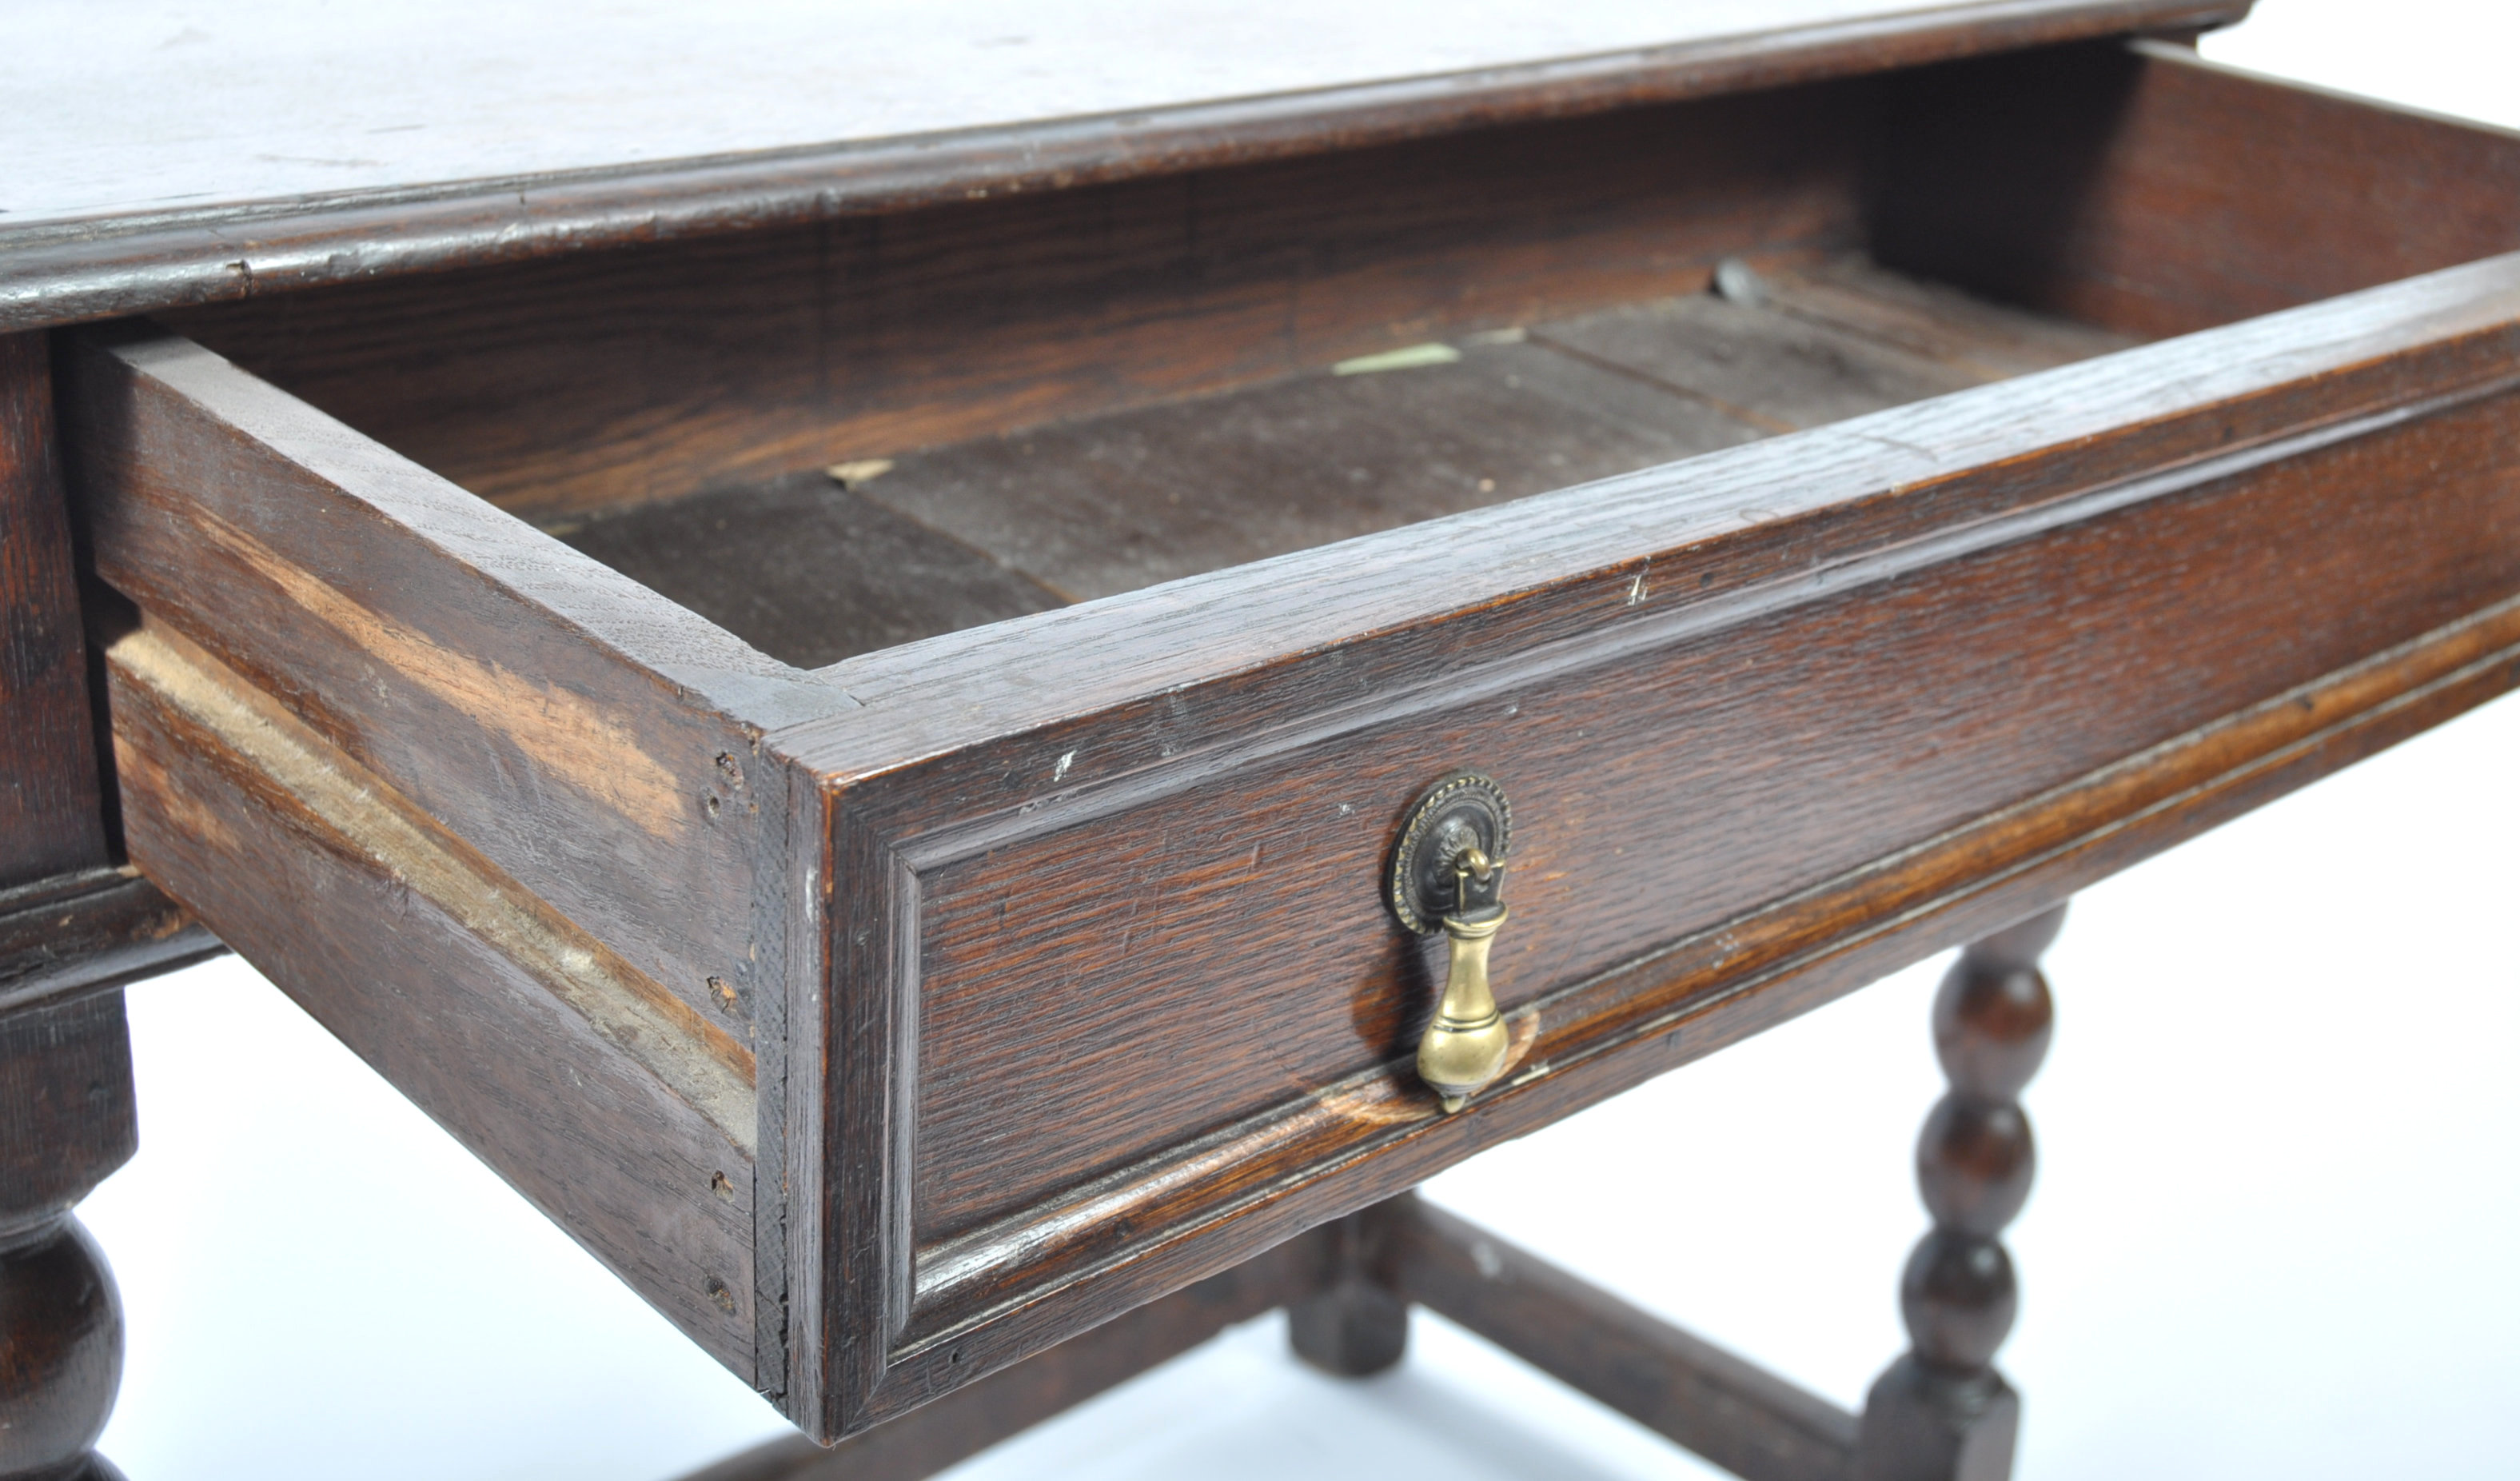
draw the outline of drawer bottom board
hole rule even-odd
[[[1729,278],[1732,292],[1664,299],[1404,349],[1250,388],[889,456],[887,451],[770,482],[709,491],[553,527],[568,543],[787,662],[812,668],[888,647],[1602,478],[2124,348],[2132,341],[2104,331],[1997,305],[1851,259]]]

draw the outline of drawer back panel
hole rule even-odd
[[[1878,83],[1866,79],[1434,138],[1403,145],[463,274],[308,292],[274,307],[213,308],[172,317],[183,331],[498,504],[538,519],[1071,417],[1216,390],[1445,335],[1700,289],[1725,253],[1843,250],[1860,239],[1860,151]]]

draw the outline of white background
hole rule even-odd
[[[2060,1022],[2050,1064],[2026,1098],[2041,1138],[2041,1186],[2010,1238],[2024,1285],[2023,1321],[2001,1361],[2027,1397],[2021,1477],[2508,1477],[2520,1396],[2519,953],[2514,944],[2520,700],[2491,706],[2086,893],[2049,960]],[[783,1429],[781,1421],[253,973],[228,959],[131,991],[143,1150],[82,1207],[121,1279],[131,1337],[127,1379],[105,1448],[137,1481],[200,1478],[666,1478]],[[1899,1348],[1896,1273],[1924,1223],[1909,1182],[1913,1132],[1940,1088],[1924,1026],[1937,962],[1462,1167],[1430,1187],[1434,1197],[1848,1406]],[[1405,1367],[1362,1384],[1318,1378],[1286,1359],[1277,1319],[1254,1324],[951,1473],[959,1477],[1251,1478],[1380,1473],[1597,1478],[1715,1474],[1444,1324],[1422,1318]],[[2205,44],[2209,58],[2520,127],[2520,25],[2503,0],[2264,0],[2257,19]]]

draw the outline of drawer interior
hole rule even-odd
[[[2112,42],[1283,159],[300,294],[170,316],[175,328],[791,665],[813,668],[903,643],[1677,460],[2375,284],[2506,247],[2514,225],[2490,211],[2439,209],[2509,163],[2504,140],[2222,71],[2168,47]]]
[[[1732,294],[1704,292],[1401,347],[1248,387],[992,435],[595,514],[552,526],[565,541],[788,662],[810,668],[926,636],[1275,556],[1668,462],[2117,348],[2131,341],[2108,332],[1981,301],[1851,259],[1760,274],[1735,258],[1722,275]]]

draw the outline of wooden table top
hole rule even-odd
[[[1061,8],[1055,23],[1010,0],[957,6],[754,4],[735,15],[643,6],[544,10],[487,3],[328,7],[302,0],[190,21],[138,7],[45,3],[17,8],[0,76],[11,160],[0,193],[0,332],[393,273],[480,262],[1319,150],[1537,114],[1573,112],[2110,33],[2225,23],[2246,13],[2246,0],[1585,0],[1569,4],[1296,1],[1271,8],[1103,0]]]

